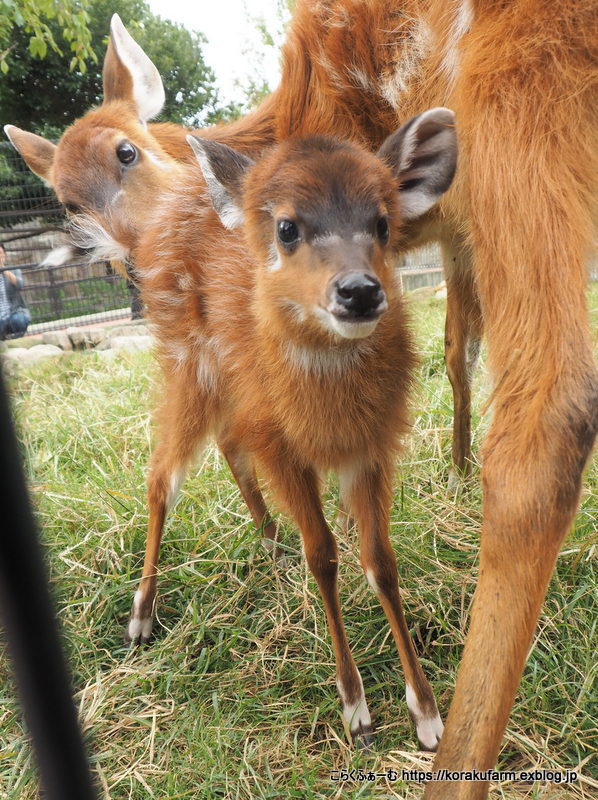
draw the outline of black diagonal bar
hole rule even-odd
[[[69,674],[61,647],[53,600],[50,595],[44,562],[27,492],[21,460],[11,420],[4,382],[0,373],[0,615],[6,635],[19,691],[38,764],[44,800],[97,800],[72,698]]]

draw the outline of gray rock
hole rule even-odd
[[[124,325],[116,326],[108,330],[108,337],[111,338],[125,336],[145,336],[149,335],[148,327],[144,324],[134,322]]]
[[[62,349],[54,345],[48,344],[37,344],[30,348],[12,348],[3,353],[3,358],[9,361],[16,361],[20,363],[31,363],[49,357],[60,355],[64,352]]]
[[[60,347],[50,344],[38,344],[28,350],[30,359],[32,357],[36,360],[47,357],[53,356],[62,355],[63,351]]]
[[[73,349],[81,350],[94,348],[104,340],[106,336],[106,330],[102,328],[97,328],[91,329],[71,327],[66,332],[70,339]]]
[[[11,347],[13,348],[8,348],[2,352],[2,357],[4,361],[9,362],[16,362],[28,360],[29,352],[29,348],[15,347]]]
[[[153,337],[147,335],[143,336],[119,336],[111,337],[109,341],[112,349],[118,352],[126,351],[133,352],[145,351],[151,349],[154,343]]]
[[[42,339],[42,343],[56,346],[60,348],[64,351],[69,351],[73,349],[73,345],[69,336],[65,331],[51,331],[43,334]]]

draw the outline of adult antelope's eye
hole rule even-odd
[[[127,141],[122,141],[117,147],[116,151],[117,157],[122,164],[129,165],[134,164],[138,157],[138,152],[135,146],[131,143]]]
[[[64,205],[65,211],[69,214],[74,215],[79,213],[81,208],[77,205],[72,203],[64,203]]]
[[[377,223],[376,228],[376,232],[378,237],[380,241],[384,244],[388,241],[389,237],[389,228],[388,221],[386,217],[380,217]]]
[[[288,248],[296,244],[299,240],[299,231],[296,224],[292,221],[287,219],[278,220],[277,227],[277,236],[281,244]]]

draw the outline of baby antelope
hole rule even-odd
[[[157,559],[164,521],[180,487],[189,464],[208,436],[216,437],[258,527],[268,519],[255,471],[264,477],[300,528],[308,565],[317,581],[328,619],[337,665],[336,680],[344,715],[354,739],[368,746],[373,730],[361,678],[346,638],[337,591],[338,552],[322,511],[319,476],[332,470],[338,473],[344,504],[358,526],[362,567],[388,618],[405,673],[407,701],[422,748],[435,750],[443,730],[433,693],[418,661],[401,607],[395,558],[388,534],[394,467],[401,436],[408,430],[408,394],[416,358],[394,269],[402,228],[426,213],[450,185],[457,162],[453,113],[438,107],[412,119],[386,140],[376,156],[348,142],[322,137],[288,139],[270,150],[257,162],[219,142],[188,137],[205,178],[191,174],[164,201],[135,255],[143,281],[143,298],[157,334],[166,390],[164,402],[157,413],[158,441],[148,479],[150,517],[145,566],[128,625],[128,638],[135,642],[149,639],[156,591]],[[200,228],[205,209],[205,189],[227,233],[216,225]]]

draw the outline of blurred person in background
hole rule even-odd
[[[4,340],[10,335],[23,335],[26,331],[31,318],[30,313],[19,291],[23,285],[21,270],[6,270],[6,252],[4,246],[0,243],[0,340]]]

